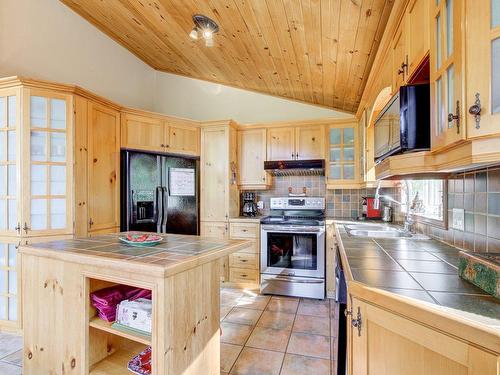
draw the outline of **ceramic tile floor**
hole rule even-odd
[[[291,375],[306,374],[325,375],[336,374],[336,342],[338,322],[338,309],[335,303],[329,300],[321,301],[308,299],[258,295],[252,292],[234,289],[221,289],[221,374],[242,375]]]
[[[221,374],[242,375],[296,375],[300,374],[329,375],[336,375],[336,342],[338,322],[338,309],[335,303],[329,300],[322,301],[305,299],[259,295],[251,291],[225,288],[221,290]],[[22,337],[6,333],[0,333],[0,375],[22,375]]]

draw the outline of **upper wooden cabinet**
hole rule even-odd
[[[296,159],[300,160],[309,159],[320,159],[324,158],[324,127],[320,125],[316,126],[311,126],[297,127],[295,132],[296,136],[296,142],[295,149]]]
[[[200,135],[198,126],[199,125],[178,119],[167,119],[154,115],[142,115],[127,113],[122,113],[121,128],[121,147],[125,148],[157,152],[165,152],[197,156],[199,155]]]
[[[400,86],[407,84],[429,52],[430,47],[429,36],[429,0],[410,0],[399,25],[392,39],[391,47],[393,80],[392,84],[394,93],[399,90]]]
[[[120,170],[120,113],[114,109],[89,101],[88,106],[88,193],[88,231],[95,231],[120,226],[119,194],[120,184],[119,174]]]
[[[466,1],[466,19],[467,29],[465,34],[466,42],[466,78],[467,82],[466,105],[464,117],[467,124],[467,138],[473,138],[494,135],[500,135],[500,7],[497,0],[484,0],[479,7],[474,1]],[[480,108],[479,117],[472,114]]]
[[[264,127],[259,129],[248,129],[238,130],[238,144],[239,186],[241,190],[260,189],[264,189],[268,188],[271,182],[271,176],[264,171],[264,162],[266,159],[266,137],[267,131]]]
[[[430,69],[431,91],[431,150],[436,151],[448,147],[466,138],[465,127],[463,123],[464,104],[462,98],[463,77],[462,70],[463,51],[462,44],[462,27],[463,23],[462,14],[463,0],[457,0],[451,1],[442,0],[433,2],[431,13],[431,36]]]
[[[268,160],[293,160],[320,159],[324,157],[324,127],[320,125],[312,125],[310,126],[284,127],[268,127],[268,135],[267,154]]]
[[[278,127],[274,128],[270,127],[268,131],[267,156],[268,160],[290,160],[295,159],[295,128],[291,127]]]
[[[409,3],[406,11],[405,20],[407,43],[406,47],[408,63],[407,72],[408,78],[412,76],[421,63],[428,54],[430,49],[429,30],[429,0],[411,0]]]
[[[359,141],[358,123],[353,122],[342,122],[335,124],[331,124],[327,129],[327,134],[329,143],[327,165],[326,171],[327,181],[328,188],[353,187],[358,187],[362,182],[362,176],[360,172],[360,155],[361,153]]]
[[[126,148],[149,151],[165,152],[165,128],[163,120],[156,118],[123,113],[121,121],[121,143],[122,147]]]

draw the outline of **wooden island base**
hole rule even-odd
[[[222,240],[210,240],[213,246],[213,241],[225,242],[214,249],[183,257],[166,252],[151,254],[156,258],[161,256],[165,257],[160,266],[144,262],[148,255],[127,260],[115,259],[117,252],[109,253],[105,256],[89,255],[89,251],[85,250],[25,247],[21,248],[22,259],[24,342],[24,374],[32,375],[47,374],[86,374],[99,375],[130,374],[127,369],[127,362],[148,346],[152,346],[152,362],[153,374],[198,374],[216,375],[220,374],[220,330],[219,326],[220,294],[220,270],[219,259],[248,245],[248,241]],[[115,284],[123,284],[152,290],[153,312],[153,331],[151,336],[119,331],[98,317],[90,302],[89,293]]]

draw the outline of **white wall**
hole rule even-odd
[[[249,123],[279,121],[287,121],[324,118],[349,118],[351,115],[321,107],[297,102],[272,96],[244,90],[209,82],[157,71],[154,110],[176,116],[204,121],[226,119],[233,119],[242,124]]]
[[[147,65],[63,4],[56,0],[0,0],[0,77],[16,75],[78,85],[121,104],[151,110],[153,109],[154,95],[153,91],[156,72]]]

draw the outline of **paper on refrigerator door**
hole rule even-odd
[[[195,196],[195,169],[185,168],[169,168],[169,192],[171,196]]]

